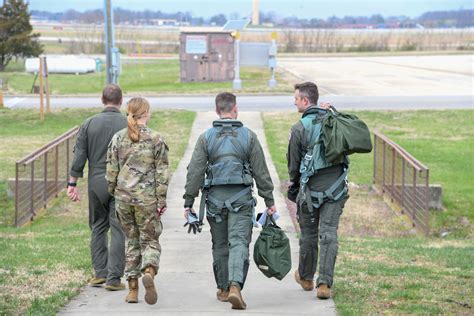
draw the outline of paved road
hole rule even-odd
[[[337,95],[368,96],[439,96],[454,95],[461,96],[474,95],[474,55],[450,55],[446,56],[408,56],[386,57],[349,57],[285,58],[279,59],[279,66],[303,80],[313,81],[318,83],[322,93]]]
[[[474,108],[473,95],[449,96],[348,96],[322,95],[319,101],[329,102],[336,106],[339,110],[385,110],[408,109],[465,109]],[[286,95],[279,95],[257,96],[245,95],[238,96],[238,104],[241,111],[294,111],[293,98],[290,94]],[[214,96],[171,96],[147,97],[151,103],[153,108],[182,109],[187,109],[197,111],[208,111],[214,107]],[[101,106],[99,97],[55,97],[51,99],[51,106],[54,108],[79,108],[96,107]],[[30,108],[39,108],[39,97],[4,97],[5,106],[13,109]]]
[[[213,274],[209,225],[205,225],[203,233],[196,235],[188,235],[182,226],[184,221],[182,214],[182,208],[186,168],[191,157],[193,148],[199,134],[207,128],[216,117],[214,112],[199,112],[194,123],[188,147],[170,183],[168,194],[168,211],[163,218],[164,229],[160,242],[163,249],[159,271],[156,281],[159,293],[158,304],[148,306],[144,301],[144,291],[141,285],[138,304],[128,304],[124,302],[126,291],[108,292],[101,288],[86,287],[80,295],[69,303],[59,314],[64,315],[127,315],[131,314],[188,315],[220,315],[224,314],[243,315],[335,315],[335,306],[333,300],[317,300],[314,291],[306,292],[293,280],[292,271],[281,281],[266,278],[255,266],[252,259],[246,284],[242,294],[249,308],[244,311],[235,311],[230,309],[230,304],[217,301],[215,297],[216,290]],[[266,144],[261,117],[257,112],[240,112],[239,118],[257,134],[261,142],[276,190],[274,191],[275,203],[282,217],[277,222],[286,232],[291,241],[293,265],[293,270],[297,266],[298,244],[294,228],[283,197],[279,190],[279,181]],[[257,210],[261,210],[264,206],[263,200],[258,196]],[[254,229],[253,242],[258,237],[258,229]],[[198,199],[195,205],[200,205]]]

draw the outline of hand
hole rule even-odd
[[[183,227],[189,226],[188,227],[188,235],[192,230],[195,235],[197,231],[198,232],[200,233],[202,230],[202,226],[203,224],[199,222],[199,220],[195,212],[191,209],[189,209],[187,213],[187,220]]]
[[[293,202],[296,203],[296,201],[299,191],[299,186],[297,185],[291,184],[293,185],[288,186],[287,195],[288,199]]]
[[[191,207],[185,207],[184,210],[184,217],[187,221],[188,219],[188,214],[191,213],[196,214],[193,208]]]
[[[78,188],[74,186],[68,186],[67,189],[67,194],[70,199],[71,200],[75,202],[80,200]]]
[[[320,108],[328,110],[331,106],[331,104],[327,102],[321,102],[319,105]]]
[[[277,212],[275,205],[272,206],[267,208],[267,214],[271,216],[272,215]]]
[[[160,208],[157,208],[157,215],[160,216],[161,216],[167,211],[167,207],[165,206],[164,206]]]

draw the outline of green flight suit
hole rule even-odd
[[[100,113],[86,120],[80,128],[74,148],[74,158],[71,166],[70,175],[74,177],[83,177],[83,171],[86,161],[88,162],[89,225],[91,229],[91,258],[96,277],[107,278],[107,284],[116,284],[124,274],[125,260],[125,238],[115,212],[114,198],[108,192],[105,178],[106,168],[106,154],[108,145],[114,134],[127,126],[127,120],[116,107],[108,106]],[[108,232],[109,228],[111,233],[110,248],[108,244]]]
[[[161,253],[161,247],[159,240],[163,227],[160,217],[157,213],[157,208],[165,207],[168,184],[168,147],[160,134],[143,125],[139,125],[139,142],[132,142],[128,135],[128,128],[124,129],[115,134],[110,143],[107,155],[107,169],[106,176],[109,192],[115,196],[117,213],[126,237],[126,260],[125,275],[127,279],[140,277],[142,272],[151,265],[158,272]]]
[[[299,191],[297,202],[303,202],[298,204],[297,217],[301,232],[299,243],[300,247],[299,262],[298,272],[302,279],[307,280],[313,280],[316,271],[318,260],[318,246],[319,248],[319,274],[317,280],[317,285],[323,283],[331,287],[333,283],[334,268],[338,249],[338,240],[337,231],[340,217],[343,211],[344,205],[348,198],[347,194],[336,201],[327,200],[318,208],[314,208],[313,213],[309,212],[306,201],[302,201],[302,195]],[[300,163],[308,147],[305,131],[300,121],[292,126],[290,136],[287,155],[289,177],[292,184],[289,191],[293,189],[297,190],[300,185]],[[314,175],[310,177],[307,184],[311,191],[323,192],[333,185],[344,172],[343,164],[338,164],[317,171]],[[312,106],[303,113],[303,117],[312,113],[318,113],[318,115],[323,115]],[[346,183],[342,183],[340,187],[336,191],[340,191]],[[313,203],[318,202],[313,200]]]
[[[210,225],[212,238],[213,267],[217,288],[227,290],[231,283],[237,283],[243,289],[249,266],[249,248],[253,225],[252,220],[254,209],[254,202],[250,186],[243,184],[225,184],[212,186],[207,190],[208,198],[206,203],[207,209],[207,218]],[[251,171],[251,176],[255,181],[260,196],[264,198],[266,206],[270,207],[274,205],[273,190],[273,184],[265,160],[262,148],[255,133],[242,126],[248,133],[248,141],[244,159],[248,162]],[[185,202],[184,207],[192,207],[195,199],[203,186],[208,166],[217,157],[210,157],[206,134],[209,130],[198,138],[188,169],[184,196]],[[238,192],[245,192],[241,196],[231,203],[231,207],[217,203],[226,201],[235,196]],[[214,122],[229,122],[233,120],[222,119]],[[218,151],[214,156],[220,156]],[[239,121],[232,121],[241,124]]]

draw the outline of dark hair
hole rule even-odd
[[[236,104],[236,96],[231,93],[225,92],[217,95],[215,101],[216,107],[216,111],[219,113],[223,112],[224,113],[229,113]]]
[[[315,83],[309,82],[304,82],[299,84],[295,84],[294,89],[294,90],[298,90],[299,92],[300,97],[307,97],[309,100],[311,104],[317,104],[319,98],[319,94],[317,85]]]
[[[104,105],[110,104],[111,105],[120,105],[122,100],[122,92],[121,88],[117,85],[113,84],[108,84],[103,90],[102,97],[102,101]]]

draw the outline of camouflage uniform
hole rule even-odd
[[[249,248],[252,232],[252,218],[254,210],[254,204],[250,184],[225,184],[211,186],[207,191],[207,218],[210,225],[212,238],[213,269],[217,288],[227,290],[231,283],[238,283],[243,289],[249,266]],[[212,154],[209,147],[213,147],[208,141],[206,137],[211,129],[199,136],[188,170],[184,198],[184,207],[192,207],[195,199],[203,186],[207,169],[218,156],[227,156],[219,151]],[[244,129],[248,134],[248,145],[241,153],[245,155],[244,159],[248,162],[250,171],[255,171],[250,174],[251,183],[255,180],[258,190],[258,194],[264,198],[266,206],[270,207],[274,205],[273,190],[273,184],[265,160],[262,148],[255,133],[241,125],[240,129]],[[250,189],[233,202],[222,205],[216,201],[227,201],[246,188]],[[238,126],[243,124],[237,121],[222,119],[214,122],[214,126],[220,123],[232,123]],[[210,143],[215,141],[212,137]]]
[[[161,249],[159,242],[159,237],[162,231],[162,224],[156,209],[166,206],[166,197],[168,182],[168,148],[161,135],[145,126],[139,124],[140,140],[135,143],[130,140],[127,129],[123,129],[114,135],[108,149],[107,158],[107,171],[106,176],[109,192],[115,196],[117,213],[126,237],[126,263],[125,274],[127,279],[140,277],[143,270],[149,266],[153,266],[158,272]]]

